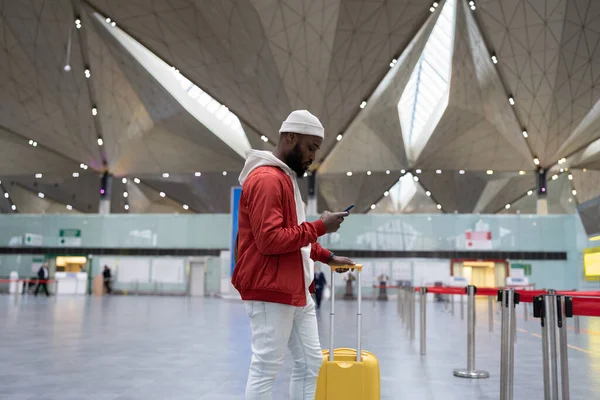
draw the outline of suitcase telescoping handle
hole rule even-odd
[[[329,361],[334,361],[334,339],[335,297],[335,286],[334,281],[337,268],[346,269],[344,268],[354,269],[357,273],[357,292],[358,296],[357,313],[357,355],[356,361],[361,362],[361,339],[362,317],[362,290],[361,279],[362,265],[358,264],[347,266],[340,267],[330,266],[331,272],[331,288],[330,315],[330,342]]]

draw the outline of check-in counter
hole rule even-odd
[[[56,272],[54,278],[56,280],[57,290],[58,295],[68,294],[73,295],[83,295],[87,294],[88,278],[88,274],[84,272],[77,273],[71,272]]]

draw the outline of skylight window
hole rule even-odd
[[[416,66],[402,95],[398,106],[401,124],[406,143],[409,147],[424,133],[424,129],[440,104],[448,89],[450,76],[456,9],[456,0],[448,0],[445,4],[441,13],[433,29],[419,61]]]
[[[245,158],[246,153],[251,147],[240,121],[227,107],[217,101],[180,73],[176,67],[170,66],[131,37],[117,27],[111,28],[106,31],[115,37],[119,42],[181,105],[203,125],[241,156]],[[96,13],[95,17],[102,22],[106,19]]]

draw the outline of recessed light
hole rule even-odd
[[[377,207],[376,206],[375,204],[372,204],[370,208],[373,210]]]
[[[164,197],[163,198],[167,195],[163,192],[161,192],[159,193],[160,197]]]
[[[522,170],[520,172],[519,170],[519,175],[525,175],[526,173],[526,171]]]
[[[385,173],[389,175],[390,174],[390,170],[386,170]]]
[[[228,175],[227,174],[227,171],[223,171],[222,174],[224,176]]]
[[[38,193],[38,197],[39,197],[43,199],[45,197],[44,193],[40,192]]]
[[[343,137],[343,136],[342,134],[338,134],[336,139],[338,140],[336,141],[341,141]]]
[[[417,176],[413,176],[414,181],[417,182],[419,181],[419,178]]]
[[[14,211],[16,211],[16,207],[17,209],[16,205],[12,204],[14,205],[11,205],[11,209]]]
[[[125,210],[129,210],[130,206],[127,204],[125,204],[124,207]]]
[[[268,138],[264,135],[261,135],[261,140],[266,143],[267,141],[268,143]]]
[[[39,179],[43,177],[44,176],[40,173],[36,173],[38,174],[35,174],[35,178]]]
[[[572,191],[572,195],[575,196],[577,195],[577,192],[574,188]]]
[[[436,174],[442,174],[442,170],[438,169],[437,171],[436,169]]]
[[[439,204],[437,204],[437,209],[440,210],[442,209],[442,206]]]
[[[103,145],[103,140],[102,138],[98,138],[97,141],[98,145],[101,146]]]
[[[527,193],[528,196],[531,196],[533,193],[532,189],[531,191],[530,189]]]
[[[140,179],[138,178],[134,178],[134,182],[137,184],[141,183],[140,182]]]
[[[123,192],[123,197],[126,198],[128,197],[128,192],[124,191],[126,192]]]
[[[558,179],[558,175],[553,175],[552,178],[552,180],[557,180]]]
[[[367,103],[366,101],[362,101],[360,105],[360,108],[363,109],[366,107]]]
[[[79,173],[78,172],[74,172],[73,174],[72,172],[72,177],[76,178],[79,177]]]
[[[510,209],[511,205],[510,204],[506,204],[505,207],[505,209]]]
[[[183,208],[184,210],[188,210],[189,208],[189,206],[185,204],[184,203]]]
[[[66,205],[66,209],[68,210],[72,210],[74,208],[70,205]]]
[[[106,22],[109,23],[111,22],[111,19],[110,18],[106,18]]]
[[[125,184],[126,184],[128,180],[126,180],[128,179],[124,177],[123,179],[122,177],[122,183]]]
[[[498,63],[498,60],[495,54],[491,57],[493,63],[496,64]]]
[[[193,174],[197,177],[200,177],[201,176],[201,172],[195,172],[195,174]]]
[[[350,171],[349,170],[346,174],[348,175],[346,176],[351,176],[354,174]]]
[[[92,109],[92,115],[95,116],[97,115],[97,109],[98,108],[94,107]]]
[[[6,192],[4,193],[4,197],[8,199],[9,198],[9,194],[10,193]]]
[[[389,196],[389,191],[385,191],[384,194],[385,197]]]
[[[524,138],[528,138],[528,134],[526,130],[524,130],[523,129],[522,134]]]
[[[367,171],[367,175],[369,176],[373,173],[371,171]]]
[[[492,170],[488,170],[487,169],[486,174],[491,175],[495,172]]]
[[[426,191],[426,194],[429,198],[431,196],[431,192],[430,191]]]
[[[573,180],[573,175],[571,174],[569,174],[568,177],[569,180]]]
[[[514,106],[515,102],[513,97],[511,95],[508,100],[510,104],[510,105]]]
[[[404,170],[403,168],[401,171],[401,174],[405,174],[406,172],[405,168]]]
[[[539,159],[536,157],[533,161],[535,165],[539,165],[540,163]]]
[[[170,176],[170,174],[168,173],[163,173],[162,176],[164,178],[169,178]]]
[[[421,169],[417,169],[415,172],[418,174],[419,174],[423,171]]]
[[[465,170],[459,170],[459,174],[463,175],[464,173],[465,175]]]

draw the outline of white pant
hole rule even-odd
[[[315,308],[315,303],[308,294],[306,307],[297,307],[275,303],[256,301],[248,301],[244,303],[250,319],[252,334],[252,357],[246,389],[245,400],[271,400],[275,377],[283,364],[286,351],[288,347],[294,361],[290,385],[290,400],[314,400],[316,391],[316,383],[323,357],[319,340]]]

